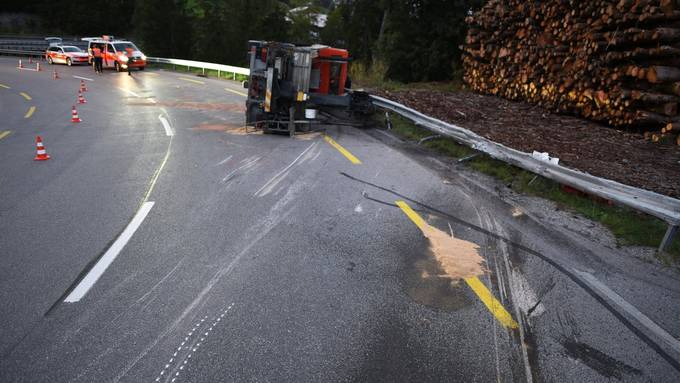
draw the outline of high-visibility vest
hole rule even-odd
[[[95,57],[101,57],[101,50],[98,48],[93,48],[92,50],[94,58]]]

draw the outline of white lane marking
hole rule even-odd
[[[166,118],[161,115],[158,116],[158,117],[162,124],[165,130],[166,134],[166,136],[174,136],[173,130],[172,129],[169,123]]]
[[[65,299],[64,302],[72,303],[77,302],[84,297],[87,293],[111,264],[129,241],[135,232],[141,225],[153,206],[155,202],[145,202],[140,208],[133,218],[121,234],[94,266]]]
[[[259,189],[254,193],[254,197],[255,196],[261,197],[267,194],[272,189],[269,186],[273,183],[278,183],[277,180],[285,173],[290,169],[313,147],[317,145],[318,141],[308,147],[296,158],[287,166],[273,177]],[[264,189],[268,189],[266,193],[260,194]]]
[[[71,77],[84,80],[89,81],[95,81],[92,79],[88,78],[75,75],[74,75]]]
[[[128,89],[127,89],[120,87],[119,88],[119,89],[135,97],[140,98],[142,97],[138,94]]]
[[[659,338],[670,348],[676,353],[675,357],[680,356],[680,341],[674,337],[641,312],[635,307],[592,275],[590,273],[579,271],[574,269],[574,272],[587,282],[590,286],[601,294],[605,296],[622,310],[635,319],[637,322]]]

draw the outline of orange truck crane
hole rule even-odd
[[[297,131],[311,131],[317,125],[330,123],[340,114],[351,117],[368,115],[373,109],[369,96],[366,92],[350,90],[351,86],[348,71],[349,56],[348,51],[321,45],[304,46],[300,47],[286,43],[258,41],[250,40],[249,45],[250,76],[244,87],[248,89],[248,97],[246,103],[246,125],[262,129],[266,133],[287,133],[292,136]]]

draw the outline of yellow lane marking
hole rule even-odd
[[[30,118],[33,114],[35,112],[36,108],[35,106],[31,106],[25,115],[25,118]]]
[[[192,79],[183,77],[177,77],[182,80],[191,82],[199,84],[205,84],[205,82]]]
[[[493,295],[484,284],[480,281],[478,277],[471,277],[469,278],[464,278],[464,280],[473,291],[502,325],[508,328],[515,329],[519,327],[517,323],[502,305]],[[396,205],[404,212],[419,229],[423,230],[427,224],[425,220],[416,213],[405,201],[396,201]]]
[[[226,91],[239,95],[246,97],[248,96],[247,93],[242,92],[234,90],[228,88],[224,88],[225,90]]]
[[[356,165],[357,164],[361,164],[361,161],[347,150],[335,141],[330,137],[324,134],[324,138],[326,142],[327,142],[336,149],[342,154],[351,162]]]
[[[31,95],[30,97],[27,93],[23,92],[20,92],[20,95],[25,98],[25,99],[30,101],[31,99],[32,101]]]
[[[1,140],[7,136],[12,132],[10,131],[3,131],[1,132],[0,133],[0,140]]]
[[[470,278],[465,278],[465,281],[468,285],[478,296],[486,306],[503,326],[513,329],[517,329],[518,325],[517,323],[502,305],[479,279],[478,277],[474,277]]]
[[[0,82],[0,87],[3,88],[7,89],[11,89],[10,87],[4,84],[1,84]]]

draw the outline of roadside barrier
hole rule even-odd
[[[45,161],[50,159],[50,157],[46,152],[46,150],[43,144],[41,136],[36,136],[36,155],[34,159],[36,161]]]
[[[74,123],[78,123],[82,122],[77,113],[77,111],[75,106],[76,105],[72,106],[72,113],[71,122]]]
[[[398,114],[412,121],[417,125],[433,132],[453,139],[458,142],[497,159],[594,196],[600,197],[656,217],[668,223],[668,229],[659,247],[659,251],[666,251],[670,245],[680,225],[680,200],[653,192],[612,181],[534,158],[531,153],[526,153],[510,148],[487,139],[467,129],[433,118],[401,104],[378,96],[371,96],[374,105]]]

